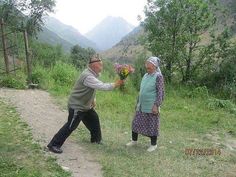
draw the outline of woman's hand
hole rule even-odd
[[[152,108],[152,113],[155,114],[159,114],[159,107],[156,107],[158,106],[154,104]]]

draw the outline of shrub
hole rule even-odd
[[[214,99],[209,99],[207,105],[208,108],[211,109],[216,109],[221,108],[227,110],[232,113],[235,114],[236,114],[236,106],[229,100],[224,100],[218,99],[212,98]]]
[[[39,86],[39,88],[46,89],[48,89],[50,81],[50,77],[49,72],[48,70],[39,65],[36,65],[33,70],[32,73],[32,81],[34,84],[38,84]]]
[[[15,75],[4,75],[0,77],[0,86],[5,87],[20,89],[25,89],[26,87],[26,75],[25,75],[21,72],[17,72],[17,74]]]
[[[65,56],[63,55],[61,46],[53,46],[49,44],[43,43],[34,42],[33,44],[32,42],[32,53],[33,61],[32,59],[33,64],[39,63],[43,66],[45,67],[49,67],[55,65],[56,62],[63,59]]]
[[[70,86],[73,85],[77,74],[77,70],[76,69],[73,65],[69,64],[66,64],[61,62],[57,62],[55,66],[52,68],[51,72],[51,76],[55,82],[56,84],[61,85],[66,85]]]
[[[193,90],[185,94],[189,97],[194,98],[202,97],[200,98],[208,98],[209,96],[208,90],[206,86],[201,86],[203,87],[199,87],[193,88]]]

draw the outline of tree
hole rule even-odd
[[[36,41],[33,41],[32,44],[32,54],[33,60],[32,62],[35,66],[35,64],[39,64],[43,66],[44,67],[51,67],[55,65],[57,61],[63,61],[67,62],[63,59],[67,57],[63,54],[61,45],[53,46],[49,44],[44,43],[40,43]]]
[[[86,49],[79,46],[80,45],[76,45],[72,47],[71,52],[71,59],[73,64],[78,68],[84,68],[88,62],[89,58],[96,53],[94,49],[90,48],[86,48]]]
[[[28,34],[32,36],[36,35],[38,31],[40,31],[43,24],[43,17],[47,15],[49,14],[47,13],[53,12],[53,9],[55,5],[55,0],[4,0],[0,1],[0,12],[1,18],[3,18],[6,23],[11,26],[11,28],[17,29],[18,31],[22,31],[26,30]]]
[[[182,49],[184,44],[183,41],[182,30],[184,14],[183,14],[180,1],[176,0],[172,1],[168,0],[159,0],[155,1],[149,0],[145,10],[146,19],[143,24],[147,32],[147,38],[148,42],[146,44],[151,52],[156,56],[160,56],[165,65],[164,72],[168,81],[172,81],[173,66],[177,63],[179,59],[179,55],[178,51]]]
[[[186,38],[185,43],[186,46],[184,51],[182,53],[183,59],[179,66],[182,72],[182,78],[183,82],[187,82],[187,81],[191,80],[196,70],[201,67],[204,60],[209,53],[205,49],[207,41],[201,40],[206,36],[205,40],[207,40],[207,31],[213,30],[210,32],[214,33],[212,26],[216,23],[216,16],[213,12],[214,6],[214,0],[185,0],[185,4],[183,4],[183,7],[185,15],[184,26],[185,26],[184,30],[184,34]]]
[[[171,81],[172,75],[175,67],[177,71],[181,73],[182,77],[182,81],[186,82],[192,79],[195,71],[199,68],[206,58],[207,52],[209,51],[205,50],[205,45],[201,40],[208,30],[212,28],[216,21],[216,16],[213,12],[213,10],[216,6],[215,0],[154,0],[156,1],[149,0],[145,12],[146,18],[143,24],[148,33],[148,45],[150,50],[156,55],[160,55],[165,64],[165,67],[167,76],[167,80]]]
[[[2,19],[7,23],[8,27],[14,29],[14,31],[23,32],[24,37],[25,49],[27,67],[28,75],[28,83],[31,84],[31,74],[32,76],[31,63],[30,52],[28,42],[28,35],[32,36],[36,36],[37,32],[40,31],[43,24],[43,17],[49,12],[53,12],[53,8],[55,5],[55,0],[1,0],[0,3],[0,11],[1,19]]]
[[[15,28],[17,23],[18,25],[19,21],[22,21],[23,19],[20,11],[17,9],[14,1],[1,0],[0,3],[0,17],[4,22],[8,24],[8,25],[13,27],[14,26]]]
[[[203,70],[204,74],[202,78],[202,83],[210,88],[216,89],[218,93],[221,93],[221,95],[225,95],[226,98],[232,99],[235,103],[236,99],[236,66],[235,68],[236,62],[236,42],[228,39],[232,38],[231,34],[232,35],[229,30],[225,30],[218,36],[214,38],[213,39],[211,48],[212,58],[216,58],[214,63],[209,65],[208,70]]]

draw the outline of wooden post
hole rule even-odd
[[[2,36],[2,42],[3,48],[4,58],[6,70],[6,72],[8,75],[10,71],[9,66],[9,62],[7,52],[6,46],[6,42],[4,30],[4,20],[2,19],[0,19],[1,30]]]
[[[15,59],[16,53],[15,55],[16,50],[15,52],[16,47],[14,45],[13,52],[13,69],[15,76],[16,74],[16,66]],[[14,37],[15,45],[17,43],[16,32],[14,32]]]
[[[26,58],[27,70],[28,74],[28,78],[27,82],[28,80],[28,85],[32,84],[32,73],[31,66],[30,55],[29,51],[28,38],[27,32],[28,31],[24,30],[24,36],[25,50]]]

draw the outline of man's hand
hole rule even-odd
[[[117,80],[116,82],[115,80],[114,87],[116,88],[124,84],[125,81],[123,80]]]
[[[96,106],[96,101],[94,100],[91,105],[92,108],[95,108]]]

